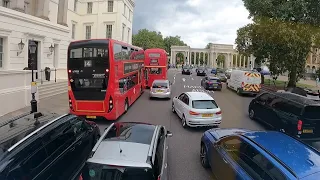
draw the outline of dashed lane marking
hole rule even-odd
[[[187,80],[184,78],[182,78],[182,81],[185,82]]]
[[[210,94],[214,94],[214,91],[212,91],[201,89],[192,89],[192,92],[204,92]]]
[[[200,86],[194,86],[184,85],[184,88],[197,89],[202,89],[204,87]]]

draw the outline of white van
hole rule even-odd
[[[257,72],[240,70],[233,70],[230,75],[230,77],[227,81],[227,88],[229,88],[235,90],[239,95],[242,94],[250,94],[255,95],[259,93],[261,88],[261,74]]]

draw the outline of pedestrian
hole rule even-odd
[[[317,77],[316,80],[316,85],[318,88],[319,82],[319,77]]]

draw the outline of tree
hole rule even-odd
[[[311,49],[312,43],[318,43],[319,32],[318,28],[320,24],[320,17],[317,12],[314,12],[317,3],[313,0],[280,1],[270,0],[263,0],[259,1],[253,0],[243,0],[245,6],[248,10],[250,14],[250,17],[253,17],[253,23],[246,26],[238,30],[238,36],[236,40],[237,48],[240,53],[252,53],[259,60],[266,58],[268,58],[270,64],[269,68],[273,75],[277,76],[285,71],[289,72],[289,78],[288,87],[294,87],[299,78],[305,71],[305,64],[307,56]]]
[[[225,63],[225,56],[220,54],[219,54],[217,58],[217,65],[220,66],[224,63]]]
[[[132,44],[136,46],[141,47],[145,49],[152,48],[160,48],[165,49],[165,44],[163,40],[163,37],[161,33],[162,32],[150,31],[146,29],[141,29],[137,34],[133,35],[132,39],[133,43]]]
[[[206,49],[210,49],[210,46],[214,43],[208,43],[205,48]]]
[[[166,50],[171,56],[171,46],[187,46],[187,44],[186,44],[182,41],[180,36],[168,36],[164,38],[165,51]]]

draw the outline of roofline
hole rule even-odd
[[[52,124],[58,120],[62,118],[71,115],[69,114],[65,114],[61,116],[60,116],[49,122],[45,124],[39,128],[32,132],[16,143],[7,150],[8,151],[10,152],[11,151],[23,142],[33,136],[37,134],[42,130]]]
[[[248,137],[244,134],[240,134],[238,135],[244,138],[257,146],[263,150],[269,155],[273,158],[280,164],[288,170],[291,174],[297,178],[298,178],[298,177],[293,170],[284,163],[277,157],[271,153],[265,148],[259,144],[257,143],[253,140]]]

